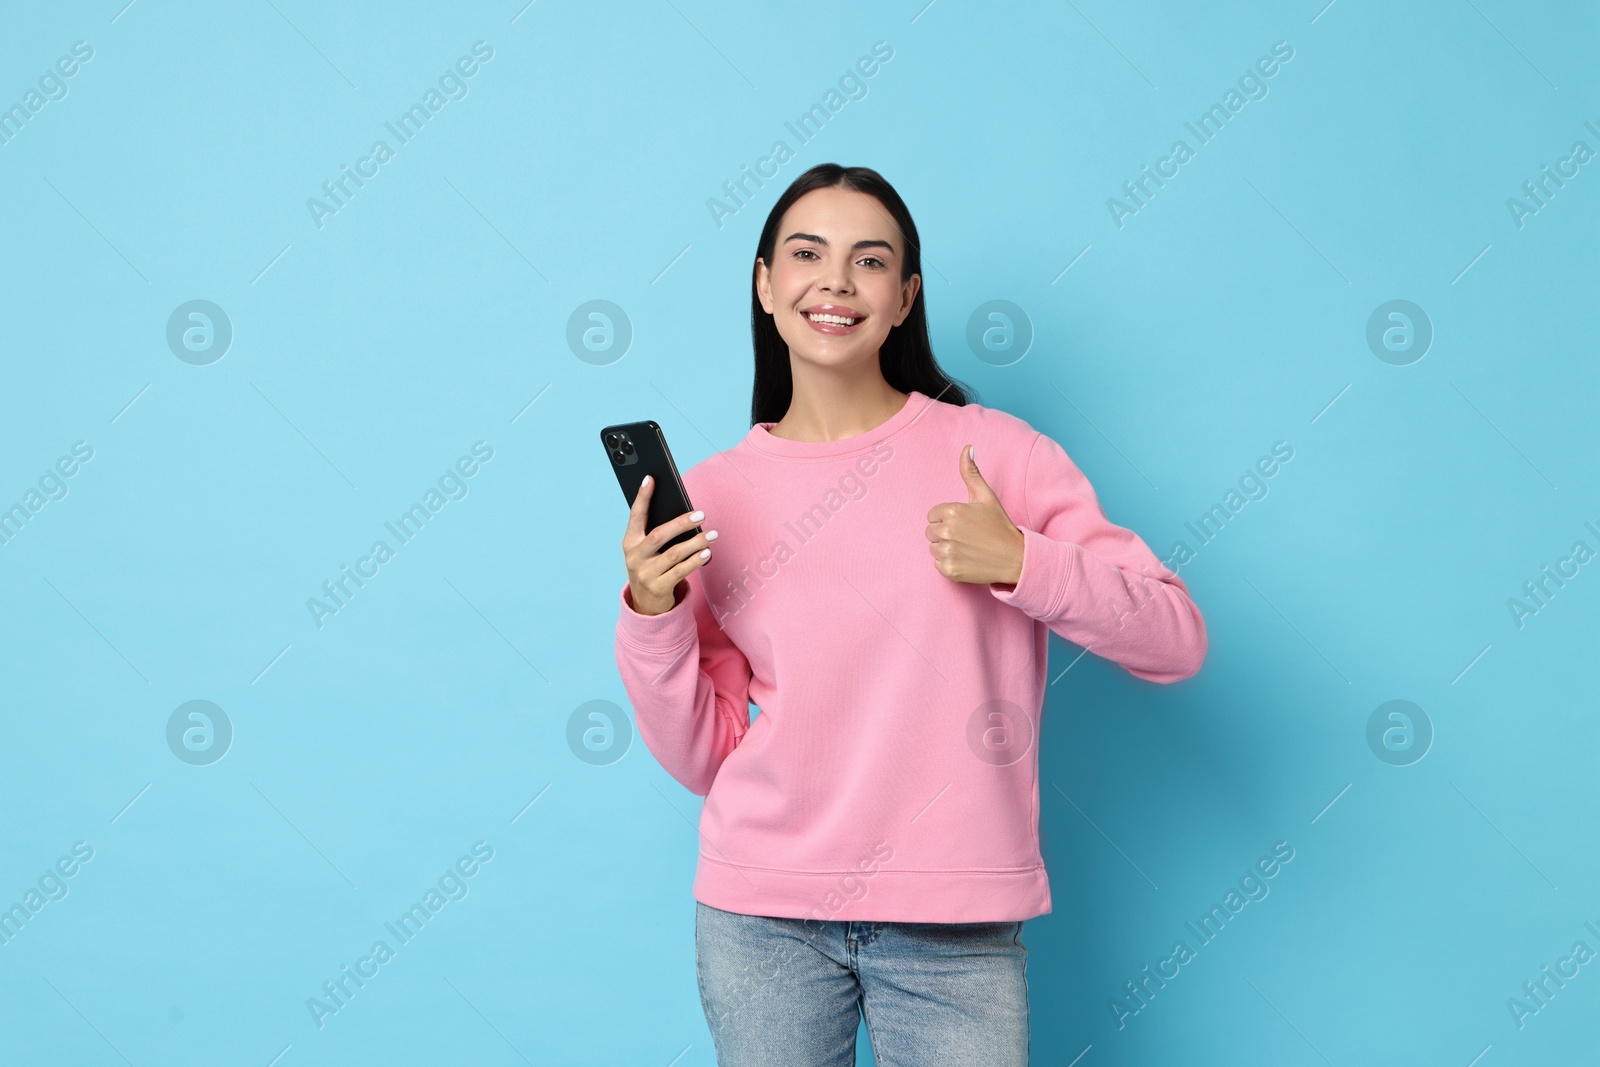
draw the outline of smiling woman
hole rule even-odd
[[[681,475],[699,509],[644,531],[647,491],[637,496],[622,543],[627,570],[616,631],[616,658],[641,738],[665,770],[703,797],[696,878],[696,960],[702,1000],[722,1067],[792,1063],[837,1067],[853,1062],[858,1021],[864,1020],[881,1061],[892,1048],[898,1063],[1026,1064],[1029,1039],[1022,922],[1052,910],[1039,840],[1038,729],[1052,631],[1152,682],[1176,682],[1197,673],[1206,648],[1205,626],[1184,585],[1135,533],[1109,522],[1090,484],[1062,447],[1014,415],[976,403],[937,366],[928,334],[918,232],[902,199],[875,170],[823,164],[798,177],[773,206],[758,242],[750,283],[754,363],[750,433]],[[867,882],[840,877],[873,853],[887,859]],[[754,965],[764,980],[750,993],[739,977]]]

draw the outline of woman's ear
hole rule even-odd
[[[901,325],[909,314],[920,286],[920,274],[913,274],[903,287],[902,306],[894,322],[895,326]]]
[[[755,273],[755,283],[758,297],[764,310],[771,315],[773,311],[770,282],[770,272],[762,259],[758,257],[756,262]]]

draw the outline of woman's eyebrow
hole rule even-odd
[[[856,241],[850,250],[855,251],[870,247],[880,247],[886,249],[892,254],[894,250],[892,244],[886,241],[874,239]],[[829,243],[825,238],[818,235],[797,232],[790,235],[785,239],[784,243],[797,240],[809,241],[826,247]]]

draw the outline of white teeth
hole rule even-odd
[[[837,315],[825,314],[818,314],[811,314],[807,316],[813,322],[833,324],[843,326],[849,326],[860,320]]]

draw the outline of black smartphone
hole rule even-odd
[[[653,476],[653,488],[646,515],[646,532],[695,508],[689,502],[682,480],[660,426],[652,420],[607,426],[600,431],[601,439],[629,507],[633,505],[646,474]],[[701,532],[701,526],[696,526],[667,541],[662,550],[688,540]]]

